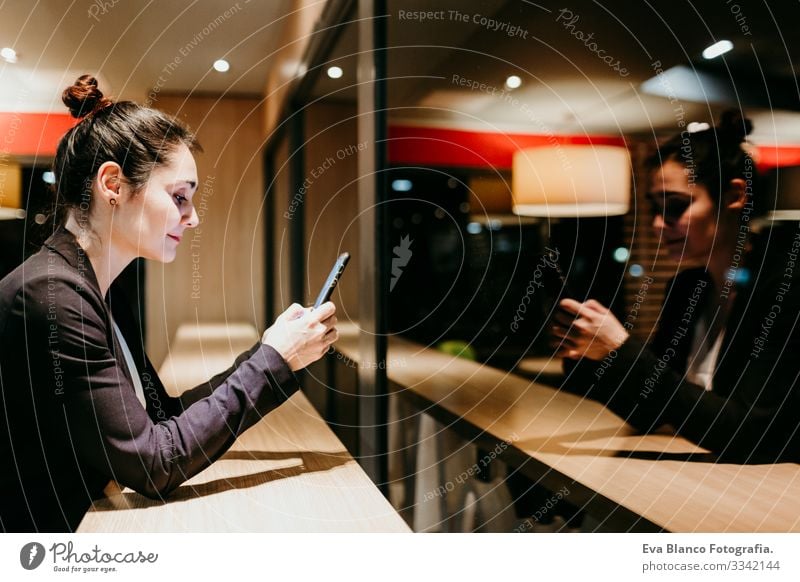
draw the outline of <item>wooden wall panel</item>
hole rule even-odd
[[[356,218],[358,214],[357,167],[358,144],[357,139],[356,108],[350,105],[318,103],[307,108],[305,126],[305,175],[307,183],[305,202],[306,275],[305,286],[307,303],[312,303],[339,253],[349,251],[352,260],[332,297],[338,308],[337,317],[342,320],[358,320],[358,290],[359,233]]]
[[[262,146],[262,105],[259,99],[199,97],[179,95],[160,95],[156,107],[183,120],[196,132],[205,152],[196,155],[200,185],[193,199],[202,223],[193,231],[187,231],[174,262],[166,265],[148,262],[146,294],[147,344],[150,357],[158,366],[167,353],[167,348],[178,326],[183,323],[250,322],[259,330],[264,330],[264,231],[262,202],[264,186]]]
[[[297,204],[292,202],[294,194],[291,190],[291,176],[289,168],[289,150],[288,139],[284,138],[276,150],[273,170],[276,174],[268,179],[273,180],[271,188],[272,203],[275,209],[275,222],[272,226],[273,251],[273,259],[274,271],[269,282],[274,288],[274,298],[273,309],[276,316],[283,312],[291,303],[290,244],[289,225],[299,211]]]

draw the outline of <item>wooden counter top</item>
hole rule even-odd
[[[447,355],[393,336],[389,341],[386,372],[393,390],[462,435],[485,447],[508,443],[505,459],[553,490],[566,485],[571,491],[568,501],[583,507],[610,530],[664,530],[680,532],[779,532],[800,531],[800,468],[797,464],[751,465],[717,464],[709,461],[705,451],[682,437],[661,434],[639,435],[616,415],[597,402],[528,381],[513,374]],[[335,347],[346,357],[358,362],[357,327],[353,324],[339,324],[340,338]]]
[[[128,489],[118,491],[94,503],[79,527],[79,532],[410,532],[409,528],[374,485],[302,393],[296,393],[284,404],[242,435],[228,452],[211,466],[182,485],[164,502],[150,500]],[[185,388],[228,366],[235,356],[253,344],[258,336],[252,327],[240,329],[222,326],[182,326],[161,372],[164,382],[178,383]]]

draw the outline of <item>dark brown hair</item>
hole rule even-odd
[[[128,101],[114,102],[102,94],[95,78],[90,75],[83,75],[63,91],[62,99],[73,117],[83,118],[63,136],[58,146],[53,169],[56,178],[53,214],[56,226],[63,225],[70,209],[82,209],[87,220],[92,201],[92,181],[102,163],[113,161],[120,165],[125,181],[135,193],[144,187],[154,169],[169,162],[171,151],[180,144],[185,144],[193,151],[201,150],[200,145],[186,126],[174,118],[156,110]]]
[[[752,122],[736,110],[724,111],[717,126],[693,133],[686,131],[677,134],[660,146],[647,162],[648,169],[656,169],[668,161],[679,162],[688,171],[689,179],[706,187],[715,202],[718,206],[732,179],[741,179],[745,181],[747,193],[753,205],[753,215],[761,215],[766,210],[758,193],[759,176],[754,161],[742,146],[747,136],[752,131]]]

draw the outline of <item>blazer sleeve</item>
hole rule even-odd
[[[664,359],[634,338],[629,338],[607,363],[585,360],[569,365],[575,375],[569,383],[584,383],[586,395],[601,401],[640,431],[649,431],[664,423],[670,423],[679,434],[729,460],[742,461],[772,461],[785,458],[798,458],[800,452],[795,450],[800,422],[797,388],[800,366],[797,355],[800,351],[800,294],[795,291],[775,303],[783,315],[770,320],[769,314],[775,305],[752,305],[746,317],[769,326],[769,333],[765,342],[750,333],[750,328],[736,329],[740,322],[732,319],[728,323],[733,339],[719,355],[718,366],[736,368],[736,374],[723,374],[729,384],[716,391],[706,391],[704,387],[688,382],[685,375],[677,372],[664,363]]]
[[[192,388],[185,391],[177,397],[177,401],[181,408],[185,410],[197,401],[209,396],[220,386],[246,361],[261,349],[262,344],[260,338],[256,343],[237,357],[232,365],[227,369],[215,375],[208,380]]]
[[[148,382],[153,384],[162,409],[171,416],[180,414],[187,408],[199,400],[209,396],[243,363],[257,352],[262,344],[260,340],[238,356],[229,368],[215,375],[208,380],[192,388],[186,390],[177,397],[168,395],[149,358],[146,354],[141,327],[136,323],[132,309],[133,302],[123,287],[115,280],[109,291],[110,306],[116,321],[123,333],[137,363],[140,373],[146,370],[149,376]]]
[[[110,334],[104,306],[98,294],[64,281],[55,281],[59,299],[56,305],[45,305],[41,300],[53,283],[43,279],[26,286],[21,293],[29,324],[29,333],[58,338],[54,346],[65,380],[63,406],[75,452],[79,459],[124,485],[152,498],[160,498],[209,465],[226,451],[240,434],[285,400],[298,389],[294,375],[278,353],[268,345],[255,346],[240,357],[235,368],[199,398],[190,403],[180,415],[154,423],[136,397],[134,388],[109,347]]]

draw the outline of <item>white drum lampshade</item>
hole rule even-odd
[[[628,211],[630,198],[631,176],[631,162],[628,150],[624,146],[558,145],[520,150],[515,153],[513,158],[512,179],[513,212],[519,215],[545,217],[584,217],[622,215]]]
[[[766,176],[767,207],[769,211],[767,218],[773,220],[779,221],[783,220],[794,221],[800,220],[800,166],[784,166],[773,170]]]

